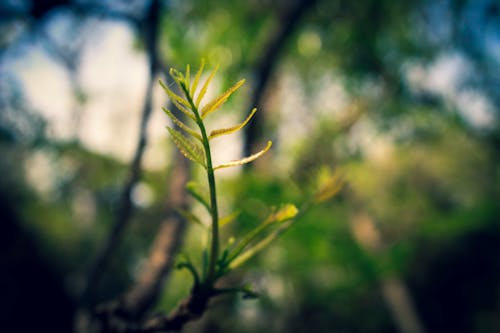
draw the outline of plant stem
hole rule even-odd
[[[202,142],[206,157],[206,166],[210,197],[210,211],[212,222],[211,227],[211,247],[208,266],[208,271],[206,281],[210,287],[215,282],[216,276],[216,264],[219,254],[219,234],[218,211],[216,192],[216,185],[209,141],[203,121],[195,105],[189,92],[189,88],[184,84],[181,84],[182,88],[192,109],[195,113],[196,121],[202,136]]]

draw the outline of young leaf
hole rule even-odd
[[[185,82],[185,78],[182,72],[180,72],[173,68],[170,68],[169,73],[169,74],[172,78],[176,82],[178,86],[182,88],[183,87]]]
[[[231,214],[220,219],[219,222],[219,226],[221,227],[232,222],[239,216],[239,212],[235,212]]]
[[[167,109],[162,107],[162,109],[170,118],[176,125],[187,133],[201,141],[202,141],[202,138],[200,134],[199,134],[194,130],[189,127],[177,118],[171,111]]]
[[[343,186],[343,182],[342,178],[338,172],[336,172],[325,181],[324,181],[320,188],[316,193],[313,200],[317,203],[323,202],[329,199],[335,195],[341,190]]]
[[[185,78],[184,82],[187,89],[189,90],[190,82],[190,66],[188,63],[186,66],[186,71]]]
[[[272,145],[272,141],[268,141],[268,142],[265,148],[258,152],[252,155],[242,159],[228,162],[229,163],[222,164],[215,167],[214,166],[214,170],[218,169],[223,168],[242,165],[253,161],[261,156],[265,153],[270,149]]]
[[[198,108],[200,103],[206,92],[209,84],[216,73],[219,67],[218,65],[217,65],[207,79],[201,89],[196,100],[195,106]]]
[[[278,222],[278,223],[286,221],[292,219],[297,215],[299,211],[295,205],[293,204],[286,204],[275,213],[270,216],[269,219],[270,222]]]
[[[205,62],[203,58],[201,61],[200,67],[198,71],[190,88],[190,93],[193,97],[198,84],[198,83],[204,68]]]
[[[232,261],[240,255],[243,251],[248,246],[253,242],[261,235],[268,230],[272,223],[268,223],[266,220],[247,234],[235,247],[231,252],[228,258],[228,262]]]
[[[187,158],[191,160],[200,164],[206,168],[203,148],[191,141],[178,131],[172,128],[168,127],[167,128],[174,142],[182,154]]]
[[[298,210],[295,205],[291,204],[286,204],[280,209],[276,212],[270,215],[267,219],[254,229],[246,235],[238,245],[234,248],[229,257],[229,261],[235,260],[236,258],[240,256],[245,249],[268,230],[272,226],[277,224],[281,224],[286,221],[293,219],[298,213]]]
[[[235,84],[221,95],[203,107],[201,111],[201,117],[204,118],[210,113],[214,111],[222,105],[232,94],[235,91],[243,85],[246,79],[242,79]]]
[[[250,120],[258,109],[254,108],[243,122],[233,127],[222,129],[212,130],[209,136],[209,139],[219,136],[233,133],[239,130],[245,126]]]
[[[191,110],[190,112],[190,106],[188,102],[181,97],[176,94],[167,86],[160,80],[159,82],[162,87],[165,91],[174,105],[182,112],[187,116],[193,120],[195,120],[196,119],[192,112]]]
[[[235,256],[228,266],[231,270],[239,266],[248,260],[270,244],[282,233],[292,225],[289,221],[289,223],[282,224],[279,228],[275,230],[240,254],[236,258]]]
[[[160,84],[167,94],[171,99],[176,101],[182,105],[183,105],[188,108],[190,108],[190,105],[188,101],[176,94],[166,85],[160,79]]]

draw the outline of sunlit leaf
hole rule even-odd
[[[180,72],[173,68],[170,68],[169,73],[170,77],[171,76],[180,88],[181,87],[184,85],[185,80],[184,75]]]
[[[229,265],[229,269],[233,269],[239,266],[251,258],[269,245],[276,239],[280,236],[280,234],[290,227],[292,223],[287,223],[289,224],[283,225],[277,229],[272,232],[259,241],[255,243],[246,250],[234,258]]]
[[[243,122],[233,127],[221,129],[219,129],[211,131],[210,136],[209,134],[209,139],[219,136],[233,133],[239,130],[245,126],[250,120],[258,109],[254,108]]]
[[[191,141],[178,131],[172,128],[168,127],[167,128],[174,142],[182,154],[189,159],[200,164],[205,167],[206,167],[203,148],[202,148],[197,144]]]
[[[181,121],[169,110],[165,108],[161,108],[170,118],[176,125],[187,133],[201,141],[202,141],[202,138],[200,134],[199,134],[194,130],[189,127]]]
[[[330,176],[320,184],[320,188],[316,193],[313,200],[317,203],[323,202],[331,198],[337,194],[343,187],[343,180],[341,176],[338,172],[336,172]]]
[[[219,226],[221,227],[228,224],[232,222],[239,216],[239,212],[235,212],[231,214],[224,217],[219,220]]]
[[[230,255],[229,260],[232,261],[246,253],[247,256],[251,256],[278,236],[278,233],[274,232],[265,236],[269,229],[274,226],[279,225],[278,230],[286,228],[290,225],[282,223],[292,219],[297,216],[298,212],[299,212],[296,206],[292,204],[286,204],[276,212],[269,215],[268,218],[253,230],[247,234],[233,250]],[[247,251],[243,252],[250,244],[254,244]],[[265,239],[267,243],[262,243]],[[261,244],[258,248],[256,244]]]
[[[201,61],[200,67],[194,78],[193,82],[190,88],[190,93],[193,97],[195,92],[195,91],[197,88],[198,83],[204,68],[205,64],[205,62],[203,58]]]
[[[195,120],[195,117],[190,109],[190,106],[188,102],[184,99],[176,94],[166,85],[160,80],[159,82],[162,87],[165,91],[171,100],[174,105],[187,116],[194,120]]]
[[[190,66],[188,63],[186,66],[186,72],[184,82],[187,89],[189,90],[190,82]]]
[[[207,90],[209,84],[213,78],[217,71],[219,67],[219,65],[217,65],[207,79],[201,89],[196,99],[195,105],[198,109],[200,103],[204,96]]]
[[[183,113],[188,117],[194,121],[196,121],[196,117],[194,115],[192,111],[179,103],[177,101],[173,100],[171,100],[172,102],[177,108],[179,110]]]
[[[233,93],[244,84],[245,80],[246,79],[242,79],[235,84],[221,95],[203,107],[201,111],[201,117],[204,118],[210,113],[214,111],[222,105],[232,94]]]
[[[275,222],[283,222],[292,219],[297,215],[299,211],[295,205],[293,204],[286,204],[270,217],[270,221]]]
[[[252,155],[242,159],[233,161],[223,164],[214,167],[214,170],[222,168],[226,168],[229,167],[242,165],[253,161],[261,156],[265,153],[270,149],[272,145],[272,141],[268,141],[268,142],[265,148],[258,152]]]
[[[231,261],[238,257],[242,253],[245,248],[251,244],[268,230],[273,224],[265,221],[248,233],[243,238],[235,247],[231,252],[228,260]]]

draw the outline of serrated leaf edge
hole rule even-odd
[[[191,141],[178,131],[168,126],[167,128],[174,142],[178,148],[181,153],[187,158],[202,165],[202,166],[206,168],[206,166],[203,154],[203,149],[195,143]]]
[[[185,124],[180,120],[169,110],[163,107],[162,108],[162,109],[170,118],[176,125],[187,133],[201,141],[202,141],[202,138],[200,134],[199,134],[194,130]]]
[[[162,82],[164,81],[159,80],[159,82],[162,87],[167,94],[174,105],[182,112],[187,116],[193,120],[196,121],[195,117],[190,110],[190,106],[188,102],[184,100],[184,99],[173,92],[169,87]]]

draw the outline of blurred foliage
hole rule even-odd
[[[398,332],[395,321],[381,286],[387,278],[397,277],[405,283],[421,324],[429,332],[495,332],[500,330],[499,208],[500,184],[498,102],[498,33],[498,3],[494,1],[356,1],[320,1],[302,18],[295,33],[288,39],[266,92],[266,133],[275,143],[265,164],[257,165],[255,174],[230,175],[220,184],[221,216],[238,209],[238,220],[224,229],[224,241],[253,229],[269,212],[267,208],[287,201],[299,205],[313,197],[323,170],[339,170],[346,184],[334,199],[313,207],[262,256],[253,258],[232,276],[255,283],[262,296],[259,300],[226,299],[210,309],[210,315],[186,330],[228,332]],[[54,141],[46,127],[49,120],[26,102],[19,82],[3,74],[0,84],[0,179],[1,219],[21,226],[12,239],[27,235],[40,257],[36,261],[52,268],[70,296],[80,284],[87,267],[110,228],[128,168],[127,163],[96,152],[76,140]],[[165,63],[182,69],[186,63],[197,64],[203,56],[210,65],[221,63],[221,91],[236,80],[246,76],[251,86],[256,64],[288,1],[192,1],[168,0],[162,10],[160,53]],[[135,192],[133,221],[97,292],[100,302],[124,291],[140,270],[163,215],[170,170],[168,166],[161,170],[147,170]],[[428,79],[418,88],[407,74],[414,67],[420,75],[449,54],[460,54],[473,74],[459,72],[456,91],[434,89]],[[191,281],[186,271],[174,271],[157,309],[168,310],[188,291]],[[472,120],[478,111],[459,95],[474,90],[491,103],[489,120],[479,127]],[[207,240],[200,238],[199,226],[191,226],[185,240],[185,252],[195,259]],[[0,27],[10,36],[7,44],[23,33],[36,35],[40,25],[33,31],[8,22]],[[11,249],[3,259],[16,261],[22,251],[12,240]],[[242,111],[245,96],[228,105]],[[139,39],[134,52],[145,52]],[[4,303],[14,302],[16,295],[9,295]],[[94,97],[81,92],[88,104]],[[34,289],[43,290],[33,276]]]

